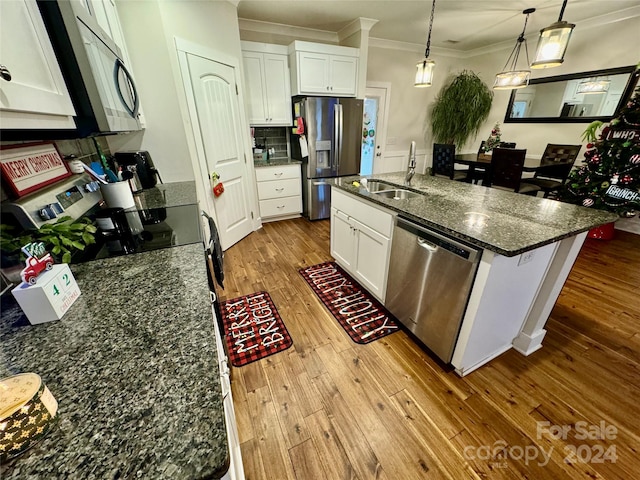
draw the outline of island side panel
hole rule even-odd
[[[488,362],[510,348],[514,339],[519,333],[538,295],[555,252],[558,246],[558,242],[512,257],[507,257],[484,250],[451,363],[459,375],[463,376]]]
[[[539,293],[523,326],[522,330],[513,342],[514,349],[525,355],[529,355],[542,347],[542,341],[546,332],[544,327],[548,319],[560,293],[569,275],[577,257],[587,236],[587,231],[576,236],[561,240],[549,268]]]

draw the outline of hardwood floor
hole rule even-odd
[[[295,343],[290,349],[249,365],[233,369],[233,393],[246,479],[409,479],[426,478],[629,479],[638,477],[640,470],[640,303],[637,296],[640,283],[640,236],[618,231],[614,240],[607,242],[587,240],[548,322],[543,348],[527,358],[512,350],[463,378],[444,370],[401,331],[364,346],[353,343],[299,275],[297,269],[329,260],[329,221],[312,222],[298,219],[268,224],[225,252],[226,288],[222,300],[266,289],[270,293]]]

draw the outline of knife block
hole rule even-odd
[[[12,290],[13,295],[32,325],[61,319],[64,314],[81,294],[78,286],[67,264],[54,264],[51,270],[43,272],[37,277],[37,283],[33,285],[23,282]]]

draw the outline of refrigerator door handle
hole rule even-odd
[[[338,125],[339,135],[337,140],[338,142],[338,153],[337,170],[337,174],[340,175],[340,168],[341,156],[343,149],[343,105],[338,103],[338,121],[339,127]]]
[[[340,128],[339,119],[339,110],[342,105],[334,104],[333,109],[334,121],[333,150],[334,161],[332,166],[332,170],[335,170],[335,174],[339,173],[340,153],[340,142],[342,133]]]

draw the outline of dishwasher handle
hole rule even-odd
[[[433,252],[437,251],[438,247],[438,246],[430,242],[429,242],[423,238],[419,237],[417,237],[417,241],[419,246],[431,252]]]
[[[460,242],[441,233],[409,221],[398,216],[396,227],[407,231],[418,237],[418,242],[419,246],[433,252],[439,248],[465,259],[470,262],[478,262],[481,252],[480,250]]]

